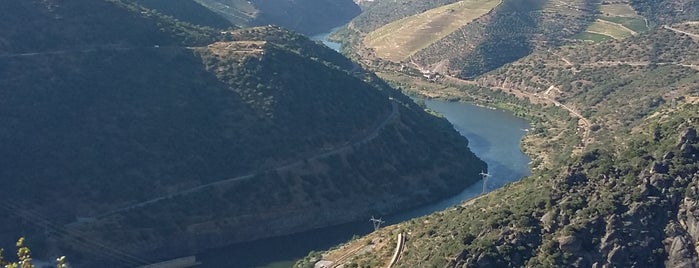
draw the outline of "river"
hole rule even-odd
[[[315,35],[311,36],[310,39],[316,41],[321,41],[323,44],[332,49],[339,52],[341,47],[341,43],[333,42],[328,39],[330,35],[339,29],[341,27],[337,27],[332,29],[328,32]]]
[[[485,187],[487,192],[517,180],[529,174],[528,164],[529,158],[521,152],[519,145],[525,131],[529,127],[527,122],[506,111],[489,109],[466,103],[451,102],[436,100],[425,100],[425,106],[442,114],[454,125],[455,129],[468,139],[471,150],[482,159],[488,163],[490,176]],[[273,268],[290,267],[294,262],[313,250],[324,250],[351,239],[353,235],[363,235],[371,232],[373,226],[367,221],[354,222],[282,237],[278,237],[211,250],[196,257],[203,263],[201,267],[260,267]],[[484,188],[482,183],[476,183],[459,194],[438,202],[384,218],[389,225],[445,209],[481,194]]]
[[[526,121],[508,112],[481,107],[472,104],[437,100],[424,100],[427,107],[445,116],[459,133],[469,140],[469,146],[474,153],[489,164],[489,176],[485,185],[481,182],[473,185],[456,195],[438,202],[400,213],[384,217],[386,224],[393,224],[442,210],[489,191],[529,175],[528,163],[530,159],[520,151],[520,142],[529,125]],[[366,235],[374,229],[368,220],[353,222],[291,235],[238,244],[216,249],[197,255],[197,259],[203,264],[199,267],[244,267],[287,268],[311,251],[325,250],[351,239],[355,235]],[[327,41],[328,34],[313,35],[312,39],[321,41],[335,50],[339,50],[340,44]]]

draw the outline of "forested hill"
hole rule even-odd
[[[195,1],[208,8],[234,24],[240,26],[257,26],[270,24],[282,26],[309,35],[327,31],[330,27],[341,26],[360,13],[359,7],[351,0],[280,0],[276,1],[268,0],[227,0],[189,0]]]
[[[360,13],[360,8],[351,0],[309,0],[291,1],[287,0],[281,1],[255,0],[251,1],[243,0],[231,0],[227,1],[219,0],[114,0],[122,4],[131,5],[137,4],[142,12],[157,12],[163,17],[173,18],[196,25],[220,29],[275,25],[296,31],[307,35],[311,35],[327,31],[331,28],[343,25]],[[46,5],[50,6],[52,2],[48,1]]]
[[[76,0],[72,1],[33,0],[29,1],[3,1],[0,19],[0,152],[1,209],[8,220],[0,222],[0,241],[11,241],[24,234],[38,259],[58,254],[71,256],[71,262],[92,267],[99,265],[133,267],[164,258],[177,257],[220,245],[301,231],[391,212],[430,202],[457,192],[479,179],[478,173],[487,167],[468,150],[467,143],[444,119],[434,117],[377,78],[335,52],[300,35],[275,26],[223,31],[182,22],[129,1]],[[314,216],[324,215],[322,222]]]
[[[205,28],[180,21],[173,20],[157,12],[147,9],[128,0],[118,1],[21,1],[3,0],[0,12],[0,53],[13,53],[46,52],[62,50],[77,50],[89,48],[129,46],[151,47],[155,45],[170,46],[202,45],[215,41],[220,33],[210,28]],[[108,14],[96,10],[108,10],[114,13]]]
[[[136,2],[145,7],[156,10],[166,15],[171,16],[177,19],[199,25],[222,29],[226,29],[234,27],[234,23],[224,18],[224,17],[200,4],[200,3],[194,0],[136,0]]]
[[[666,24],[679,22],[689,20],[699,20],[699,3],[695,0],[663,0],[659,1],[645,0],[630,0],[631,5],[640,13],[651,20],[654,24]]]

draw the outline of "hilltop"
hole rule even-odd
[[[310,255],[297,265],[302,267],[321,259],[351,266],[382,266],[394,262],[393,267],[514,267],[527,266],[572,267],[608,266],[625,267],[693,267],[698,257],[696,246],[699,241],[696,197],[699,180],[699,140],[697,133],[699,114],[697,54],[696,22],[680,22],[623,39],[560,47],[535,53],[470,81],[446,77],[412,87],[404,90],[507,107],[534,121],[531,133],[523,142],[523,146],[534,159],[531,176],[453,208],[389,227],[322,254]],[[384,77],[404,77],[385,70]]]
[[[488,167],[468,150],[467,143],[446,120],[429,114],[411,100],[339,54],[302,36],[276,26],[223,30],[189,23],[128,0],[10,1],[0,12],[0,122],[1,177],[3,182],[3,201],[0,206],[8,220],[0,224],[2,241],[12,241],[17,234],[26,234],[37,258],[60,253],[71,256],[71,261],[81,265],[134,266],[161,259],[196,253],[210,247],[302,231],[367,217],[374,213],[384,214],[431,202],[457,192],[479,179],[478,173]],[[15,225],[19,222],[33,222],[37,226]],[[315,215],[324,215],[318,222]]]

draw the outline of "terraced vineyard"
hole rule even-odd
[[[364,39],[364,43],[366,47],[373,48],[378,56],[382,58],[397,62],[405,60],[418,51],[427,47],[457,30],[467,24],[487,13],[502,2],[499,0],[466,0],[429,10],[420,14],[401,19],[386,25],[368,34]]]
[[[403,66],[413,67],[421,72],[443,73],[464,78],[472,78],[523,57],[540,48],[568,42],[574,35],[584,31],[597,17],[599,3],[589,0],[576,0],[563,2],[558,0],[501,0],[435,1],[422,2],[390,1],[367,4],[364,13],[351,22],[339,34],[349,45],[348,51],[360,59],[373,65],[390,65],[398,62]],[[627,30],[626,35],[634,34],[634,30]],[[618,22],[607,22],[615,27]],[[603,40],[606,36],[600,35],[598,39]]]
[[[613,2],[615,3],[604,3],[599,6],[600,14],[599,18],[592,23],[588,27],[584,32],[580,33],[574,37],[578,39],[597,42],[609,39],[621,39],[649,30],[648,22],[641,16],[627,3]]]

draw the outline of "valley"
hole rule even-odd
[[[329,267],[499,267],[539,266],[554,267],[601,266],[693,267],[698,255],[694,246],[697,239],[694,195],[698,176],[696,130],[699,124],[696,48],[696,19],[687,21],[683,18],[698,16],[695,3],[676,16],[661,12],[650,14],[644,1],[602,4],[600,13],[567,42],[535,49],[523,57],[472,77],[465,77],[447,69],[405,61],[396,64],[380,59],[350,38],[344,50],[405,92],[435,98],[469,102],[508,109],[528,119],[533,127],[522,142],[523,149],[532,159],[530,176],[480,197],[442,211],[383,228],[325,252],[310,254],[294,267],[310,267],[317,261]],[[683,1],[662,1],[656,5],[677,6]],[[449,54],[441,54],[441,60],[452,60]]]
[[[485,191],[489,192],[510,182],[515,181],[527,175],[529,159],[519,150],[519,143],[528,126],[525,121],[501,110],[494,110],[467,104],[433,101],[426,101],[427,107],[446,115],[458,131],[469,140],[469,148],[488,164],[488,171],[492,176],[487,182]],[[197,256],[197,259],[202,261],[202,267],[238,266],[243,267],[288,267],[311,251],[321,251],[348,240],[357,235],[369,234],[372,230],[368,217],[348,223],[292,235],[239,244],[208,251]],[[480,195],[484,190],[483,183],[479,182],[454,195],[435,203],[413,208],[390,215],[374,215],[385,219],[386,225],[394,224],[439,211]],[[280,252],[269,256],[270,251]]]
[[[536,266],[559,267],[597,266],[690,267],[697,262],[699,156],[699,4],[681,0],[600,2],[583,0],[471,1],[443,0],[291,1],[272,6],[259,1],[180,0],[173,2],[155,0],[37,1],[8,2],[0,12],[0,152],[0,178],[5,190],[0,207],[9,220],[0,223],[0,241],[14,241],[17,234],[25,235],[38,259],[67,255],[79,266],[133,267],[194,254],[204,267],[287,267],[304,255],[294,267],[503,267]],[[331,49],[285,28],[267,24],[276,24],[343,43]],[[369,217],[384,216],[385,225],[372,232]],[[352,19],[332,35],[322,32]]]
[[[73,257],[71,263],[84,266],[134,267],[237,243],[291,234],[354,221],[372,214],[385,215],[429,203],[457,193],[480,179],[479,173],[488,167],[468,149],[466,140],[455,131],[447,121],[430,114],[371,73],[365,71],[341,55],[289,30],[274,26],[222,30],[184,22],[129,0],[117,1],[39,1],[11,2],[1,13],[0,72],[1,120],[8,123],[0,127],[2,178],[7,200],[2,208],[9,218],[2,225],[2,241],[14,241],[18,233],[26,235],[37,257],[49,259],[56,252]],[[33,24],[16,24],[22,18],[32,18]],[[186,19],[189,14],[171,13]]]

